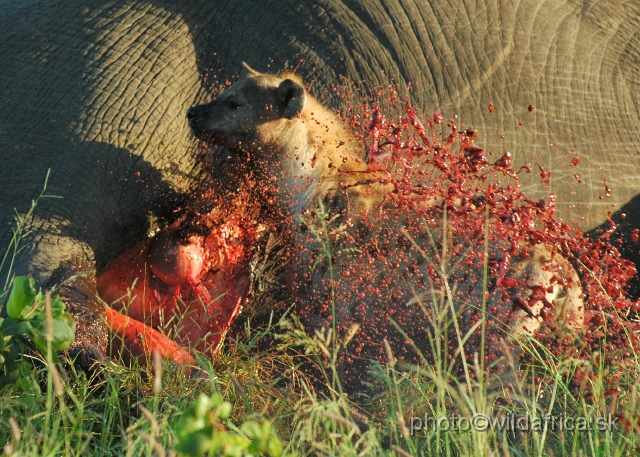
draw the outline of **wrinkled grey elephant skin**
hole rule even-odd
[[[457,114],[458,125],[472,125],[482,133],[477,142],[498,157],[505,148],[514,154],[516,166],[537,159],[552,173],[552,190],[556,192],[558,212],[568,220],[581,220],[584,228],[594,227],[605,219],[606,212],[629,201],[639,191],[640,81],[640,2],[590,1],[470,2],[395,0],[271,0],[166,2],[162,1],[3,1],[0,6],[0,246],[5,247],[11,234],[13,207],[24,213],[41,188],[47,168],[52,170],[48,192],[65,198],[43,201],[38,208],[33,232],[15,267],[18,273],[31,272],[41,281],[65,258],[78,254],[96,261],[98,270],[146,234],[158,220],[170,220],[176,197],[196,180],[196,145],[185,120],[185,109],[212,96],[213,88],[238,74],[243,59],[263,72],[292,68],[308,81],[315,96],[335,108],[345,104],[331,89],[343,76],[369,87],[396,81],[403,95],[407,82],[412,82],[411,97],[415,106],[428,112],[441,111],[447,120]],[[521,177],[531,194],[538,197],[547,193],[535,173]],[[606,177],[614,192],[601,201]],[[568,165],[575,154],[581,159],[577,168]]]

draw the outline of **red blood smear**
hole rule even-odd
[[[580,160],[578,156],[575,156],[572,160],[570,164],[570,166],[578,166]]]

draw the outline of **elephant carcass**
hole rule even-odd
[[[468,2],[377,0],[351,0],[207,2],[129,1],[96,2],[23,0],[0,2],[0,82],[0,251],[6,248],[12,235],[13,207],[24,213],[41,188],[47,169],[52,169],[48,192],[64,199],[42,201],[32,222],[32,230],[14,264],[14,272],[33,274],[41,285],[63,259],[78,255],[95,261],[98,271],[125,249],[140,241],[158,224],[170,223],[175,217],[176,195],[190,189],[195,179],[195,144],[183,116],[186,108],[209,98],[214,88],[237,75],[243,59],[268,72],[290,67],[311,83],[312,93],[326,104],[341,108],[347,102],[331,89],[345,80],[367,88],[396,82],[402,96],[410,81],[412,103],[427,112],[438,111],[464,125],[473,124],[481,133],[476,142],[489,152],[511,151],[516,166],[537,160],[544,169],[552,172],[551,191],[556,192],[558,213],[588,229],[604,221],[607,213],[636,195],[640,166],[637,160],[640,81],[638,20],[640,5],[633,1],[538,1],[515,4],[505,1]],[[533,197],[549,192],[533,176],[521,178]],[[613,191],[605,192],[604,179]]]

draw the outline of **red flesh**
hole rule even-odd
[[[169,358],[180,364],[193,364],[193,358],[185,348],[211,353],[216,350],[241,308],[248,293],[249,283],[248,275],[244,274],[247,236],[232,221],[207,236],[193,236],[183,245],[173,236],[180,225],[178,221],[153,238],[139,243],[113,261],[98,278],[97,285],[100,296],[113,307],[106,310],[107,321],[113,333],[120,336],[126,347],[125,358],[132,356],[143,362],[157,349],[164,358]]]

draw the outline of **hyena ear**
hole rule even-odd
[[[250,67],[247,63],[243,61],[242,64],[243,70],[241,76],[242,78],[246,78],[259,76],[262,74]]]
[[[305,105],[306,99],[306,93],[303,85],[291,79],[287,79],[282,81],[277,89],[283,108],[282,116],[287,119],[291,119],[299,117]]]

